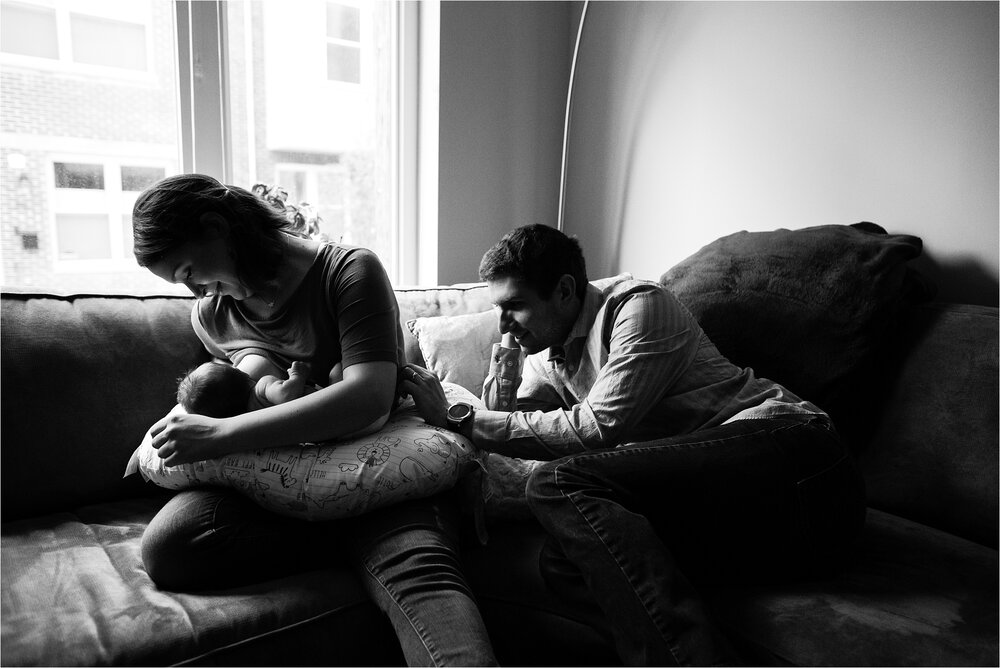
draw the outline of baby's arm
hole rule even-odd
[[[273,376],[264,376],[258,381],[255,391],[255,395],[265,405],[275,405],[287,402],[298,398],[305,394],[308,379],[309,367],[308,363],[295,361],[288,370],[288,378],[284,380]]]

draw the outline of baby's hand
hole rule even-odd
[[[287,371],[288,376],[287,380],[278,380],[267,385],[264,392],[266,400],[273,405],[287,402],[303,396],[308,378],[310,367],[309,363],[295,361]]]
[[[308,378],[309,372],[311,367],[309,363],[300,361],[294,361],[287,372],[288,378],[289,381],[300,382],[304,383]]]

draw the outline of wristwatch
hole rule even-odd
[[[470,421],[474,413],[474,407],[470,404],[466,402],[457,402],[449,407],[447,414],[448,427],[454,431],[460,431],[465,424]]]

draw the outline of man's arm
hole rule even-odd
[[[637,425],[691,364],[697,351],[700,331],[688,312],[666,291],[653,290],[628,294],[621,303],[605,309],[606,316],[593,325],[609,331],[606,361],[599,370],[593,385],[583,400],[569,408],[509,412],[494,410],[477,411],[472,428],[472,437],[477,446],[489,451],[521,458],[552,459],[587,450],[613,447],[624,441],[629,431]]]

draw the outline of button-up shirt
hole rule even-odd
[[[563,345],[524,357],[520,350],[494,345],[482,399],[491,410],[476,411],[472,441],[487,450],[522,458],[551,459],[582,451],[613,447],[626,443],[683,434],[737,420],[792,414],[825,415],[820,409],[772,381],[756,377],[751,369],[738,367],[723,357],[689,312],[666,288],[649,281],[624,279],[601,289],[589,284],[578,318]]]

